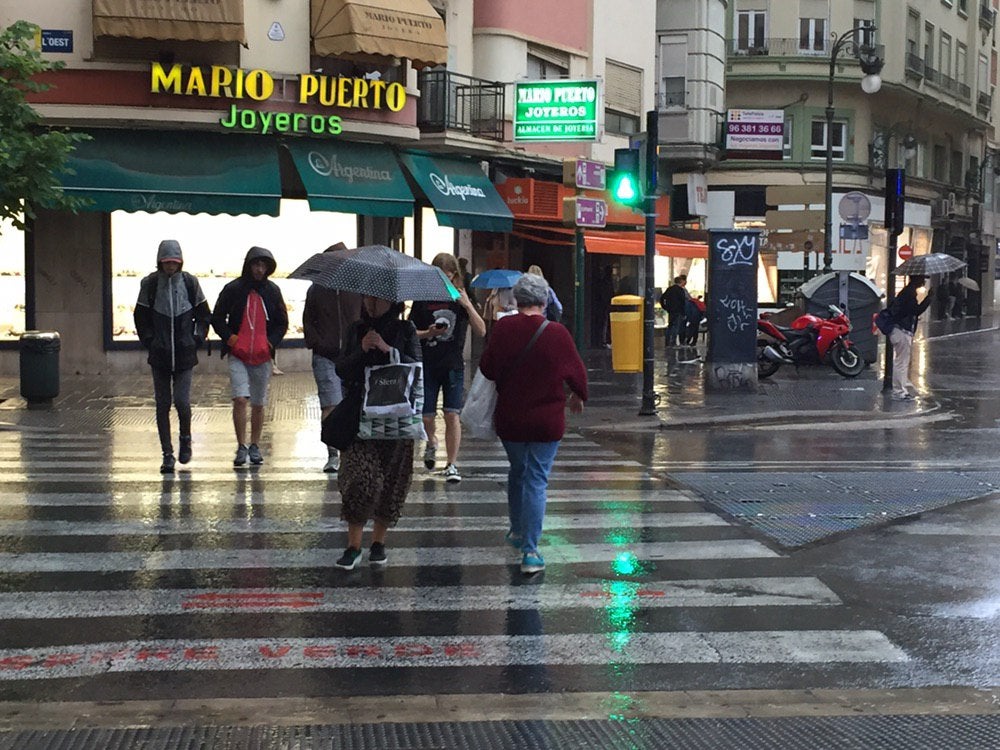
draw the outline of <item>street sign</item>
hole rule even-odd
[[[606,173],[607,169],[604,163],[585,159],[570,159],[563,162],[563,184],[570,187],[585,189],[604,190],[606,186]]]
[[[598,80],[576,80],[547,79],[543,80],[514,82],[514,141],[596,141],[598,114],[600,110]]]
[[[566,225],[590,228],[602,228],[606,226],[607,218],[607,205],[604,200],[584,197],[568,197],[563,199],[563,220]]]
[[[897,252],[900,259],[903,260],[907,260],[913,257],[913,251],[911,246],[905,244],[899,247]]]
[[[42,52],[69,53],[73,52],[73,30],[61,30],[39,29],[36,35],[36,44]]]

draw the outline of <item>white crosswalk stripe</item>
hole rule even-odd
[[[318,471],[324,457],[314,443],[296,453],[292,436],[260,468],[232,470],[229,438],[197,442],[196,462],[172,478],[157,474],[158,457],[148,442],[103,436],[0,435],[0,535],[15,546],[0,548],[0,682],[87,679],[114,695],[115,674],[196,673],[203,677],[258,669],[257,675],[311,669],[394,668],[393,675],[426,668],[567,667],[605,673],[606,665],[742,665],[742,669],[822,669],[861,663],[888,670],[909,658],[882,633],[854,625],[844,603],[821,579],[796,573],[788,559],[703,508],[693,495],[669,486],[650,468],[579,435],[566,436],[549,487],[542,551],[548,567],[543,577],[521,577],[518,552],[505,545],[507,462],[500,444],[469,443],[460,456],[463,483],[447,485],[418,462],[403,518],[389,536],[389,565],[383,572],[369,568],[366,549],[360,568],[350,573],[332,568],[345,540],[336,478]],[[176,695],[151,677],[147,692],[169,699]],[[559,689],[579,689],[575,671]],[[399,690],[429,689],[403,678]],[[746,687],[758,686],[748,672]]]

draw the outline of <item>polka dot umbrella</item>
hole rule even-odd
[[[397,302],[412,300],[419,301],[452,301],[459,298],[459,292],[438,268],[383,245],[370,245],[357,248],[316,253],[289,274],[289,278],[308,280],[324,287],[366,295]]]

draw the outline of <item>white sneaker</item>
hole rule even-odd
[[[448,464],[443,473],[446,482],[451,483],[456,483],[461,481],[461,476],[457,468],[454,464]]]
[[[334,451],[329,454],[328,459],[323,468],[324,473],[338,474],[340,464],[339,451]]]

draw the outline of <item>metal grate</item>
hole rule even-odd
[[[739,747],[743,750],[804,750],[978,750],[1000,746],[1000,715],[937,716],[915,715],[867,716],[704,719],[657,719],[609,721],[508,721],[487,722],[316,726],[197,727],[57,730],[0,733],[0,750],[199,750],[213,748],[324,750],[459,750],[463,748],[513,750],[529,747],[541,750],[573,748],[580,750],[616,750],[678,747],[687,750],[714,750]]]

